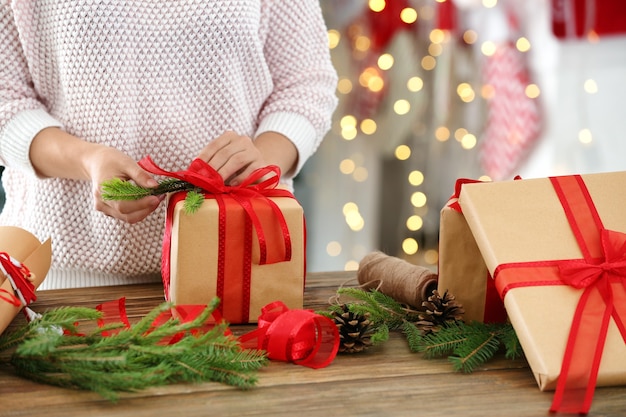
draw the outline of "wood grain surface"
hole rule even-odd
[[[528,417],[547,416],[552,397],[552,392],[540,392],[525,359],[510,361],[500,355],[472,374],[455,373],[447,359],[428,360],[410,351],[402,334],[392,334],[390,340],[359,354],[339,355],[329,367],[315,370],[301,366],[275,361],[260,371],[258,386],[245,391],[217,383],[180,384],[150,389],[136,393],[122,395],[118,402],[112,403],[91,392],[64,389],[32,382],[13,375],[10,368],[0,368],[0,416],[90,416],[138,417],[235,416],[287,416],[306,417],[379,416],[383,417],[404,416]],[[93,307],[102,302],[126,296],[128,316],[135,321],[163,301],[162,287],[156,284],[46,291],[41,291],[33,308],[37,311],[68,305]],[[316,310],[326,308],[330,299],[341,285],[355,285],[354,273],[349,272],[309,273],[305,293],[305,307]],[[626,389],[622,387],[597,388],[590,416],[603,417],[626,416]],[[235,332],[245,332],[254,326],[232,326]],[[18,316],[11,327],[23,324],[23,318]]]

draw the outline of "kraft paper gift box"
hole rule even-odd
[[[51,264],[52,252],[50,238],[42,243],[28,231],[14,226],[0,226],[0,251],[7,261],[13,260],[24,265],[30,273],[30,280],[35,290],[44,281]],[[0,334],[6,329],[24,306],[20,302],[19,295],[15,293],[13,286],[5,274],[0,271]]]
[[[264,220],[261,237],[244,208],[230,196],[224,195],[222,203],[208,195],[200,209],[192,214],[186,213],[183,207],[184,192],[171,195],[168,201],[168,219],[171,235],[169,253],[169,265],[164,264],[164,276],[169,275],[166,284],[166,298],[175,304],[182,305],[206,304],[216,296],[220,298],[219,310],[226,321],[232,324],[247,323],[256,323],[263,307],[272,302],[281,301],[290,309],[302,309],[305,275],[305,229],[303,209],[294,197],[268,197],[280,209],[280,214],[273,212],[266,203],[258,204],[258,198],[253,198],[252,206],[256,216]],[[284,216],[285,232],[279,220],[279,216]],[[289,260],[284,260],[285,253],[290,253]],[[262,260],[263,252],[267,258],[267,263]],[[283,238],[286,232],[288,236],[288,242]]]
[[[464,185],[461,190],[459,203],[498,290],[503,298],[508,316],[518,336],[526,357],[541,390],[556,389],[555,401],[585,401],[575,412],[587,412],[595,386],[620,385],[626,383],[626,328],[626,291],[624,287],[626,280],[626,212],[626,172],[614,172]],[[568,372],[561,372],[564,363],[571,367]],[[593,364],[593,360],[599,361],[599,368]]]
[[[453,294],[458,302],[462,304],[465,310],[464,321],[469,322],[506,322],[506,314],[502,301],[496,291],[495,286],[458,202],[459,193],[463,184],[479,182],[474,180],[460,179],[456,183],[454,193],[440,212],[438,283],[438,291],[442,295],[446,290]]]

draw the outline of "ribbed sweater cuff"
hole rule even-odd
[[[160,273],[147,274],[135,276],[128,276],[120,274],[113,274],[82,270],[65,270],[51,269],[44,280],[36,290],[39,291],[59,289],[93,287],[110,286],[134,284],[153,283],[162,282]]]
[[[317,145],[315,128],[307,118],[295,113],[280,112],[270,114],[262,120],[256,133],[256,137],[265,132],[274,132],[282,134],[291,140],[294,144],[298,152],[298,163],[291,178],[296,175],[310,156],[315,152]]]
[[[9,121],[0,137],[0,153],[3,157],[7,166],[13,167],[25,172],[35,174],[35,170],[30,160],[29,152],[32,141],[37,134],[42,130],[48,127],[62,127],[61,123],[50,115],[43,109],[32,109],[23,111],[17,114],[14,118]]]

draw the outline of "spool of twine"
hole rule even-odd
[[[376,251],[367,255],[360,261],[357,276],[359,283],[363,289],[376,289],[399,302],[416,307],[421,307],[423,302],[437,289],[438,276],[428,268],[412,264],[402,259],[387,255],[381,252]]]

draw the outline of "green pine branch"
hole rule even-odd
[[[195,213],[200,207],[204,200],[204,196],[199,188],[187,182],[173,178],[168,178],[160,181],[157,187],[153,188],[142,187],[130,181],[126,181],[119,178],[115,178],[105,181],[101,185],[101,191],[103,200],[114,201],[129,201],[141,199],[147,196],[164,194],[182,191],[189,191],[184,202],[184,209],[186,213],[191,214]]]
[[[405,337],[411,351],[423,353],[425,359],[447,357],[456,371],[472,372],[492,358],[501,349],[505,350],[505,358],[514,359],[522,356],[522,350],[514,330],[510,323],[490,324],[476,322],[466,323],[461,320],[447,322],[435,331],[424,332],[416,323],[420,322],[419,313],[421,312],[399,302],[377,290],[366,290],[348,287],[339,289],[336,295],[350,297],[353,301],[345,303],[350,311],[356,314],[368,314],[373,332],[370,338],[374,344],[388,340],[390,331],[400,331]],[[341,312],[341,305],[331,305],[325,314],[332,319],[333,313]]]
[[[227,324],[219,324],[207,331],[198,333],[216,306],[216,302],[210,305],[193,321],[185,323],[172,319],[152,330],[152,323],[157,316],[172,307],[167,303],[162,304],[129,329],[116,324],[99,328],[91,323],[95,329],[84,335],[70,334],[83,329],[85,322],[92,322],[101,315],[94,309],[66,307],[44,313],[41,318],[0,337],[0,364],[11,366],[18,375],[47,384],[94,391],[115,402],[121,392],[138,391],[149,387],[184,382],[216,381],[244,389],[251,388],[257,381],[256,371],[267,364],[268,360],[264,351],[242,349],[235,338],[226,334]],[[164,342],[177,335],[183,335],[177,343],[169,344]],[[103,331],[109,331],[116,328],[120,331],[103,337]],[[78,321],[82,323],[79,330],[75,325]]]
[[[412,351],[424,353],[424,358],[434,358],[447,356],[456,371],[470,373],[491,359],[501,349],[505,349],[505,358],[514,359],[521,356],[522,352],[516,335],[510,323],[492,324],[473,322],[468,324],[461,321],[445,324],[439,331],[423,335],[413,334],[409,344]]]
[[[412,310],[398,302],[391,297],[377,290],[367,291],[356,288],[346,287],[338,289],[337,294],[340,296],[346,296],[357,300],[346,304],[352,313],[363,315],[368,314],[372,329],[371,340],[373,344],[381,343],[387,341],[389,337],[390,331],[398,330],[410,319],[417,320],[417,311]],[[331,318],[332,314],[340,311],[342,306],[336,305],[331,305],[327,312],[319,312]]]

